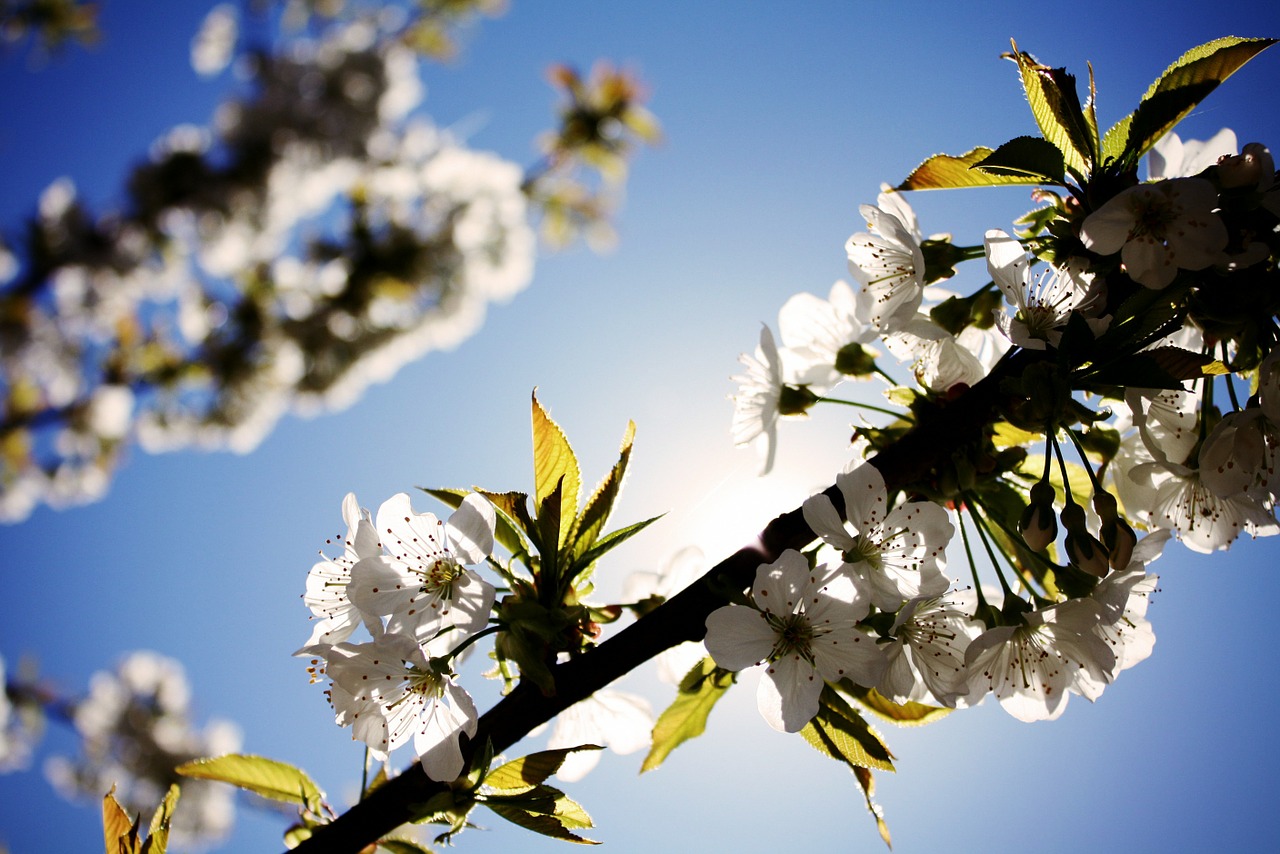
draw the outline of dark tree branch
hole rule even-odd
[[[463,749],[467,761],[488,738],[495,752],[505,751],[534,729],[663,651],[682,642],[703,639],[707,614],[726,603],[727,591],[749,588],[760,565],[775,560],[786,548],[802,549],[816,539],[798,508],[773,519],[753,546],[745,547],[716,565],[694,584],[595,649],[552,668],[557,694],[545,697],[531,682],[524,681],[479,719],[476,735]],[[1004,378],[1018,376],[1027,365],[1046,359],[1044,351],[1020,351],[1002,362],[992,374],[949,403],[926,406],[916,413],[917,422],[905,436],[869,461],[880,470],[890,491],[928,480],[963,444],[980,438],[985,427],[995,421],[1007,394],[1000,388]],[[417,761],[397,777],[387,782],[330,824],[315,828],[313,836],[293,850],[306,854],[318,852],[357,852],[398,826],[415,818],[415,810],[448,785],[428,779]],[[834,485],[824,490],[843,514],[843,498]]]

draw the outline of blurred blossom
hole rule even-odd
[[[242,742],[239,729],[228,721],[214,720],[198,731],[191,722],[190,689],[182,666],[176,661],[146,650],[128,654],[113,672],[100,671],[91,678],[88,696],[74,704],[70,717],[81,739],[82,754],[76,758],[52,757],[44,764],[47,778],[64,797],[98,800],[114,786],[117,800],[131,813],[149,814],[174,782],[181,786],[181,808],[176,811],[171,831],[179,844],[214,841],[228,834],[234,821],[234,789],[223,784],[179,777],[173,769],[188,760],[238,751]]]
[[[256,447],[285,413],[342,408],[425,352],[455,346],[480,328],[489,301],[510,299],[531,280],[536,246],[521,168],[492,154],[471,151],[423,118],[408,118],[423,96],[415,55],[371,19],[328,26],[316,40],[296,40],[276,54],[248,58],[253,92],[219,110],[214,132],[184,125],[165,135],[130,178],[128,214],[93,215],[83,207],[70,180],[58,179],[42,195],[24,246],[3,249],[0,274],[13,281],[0,295],[0,425],[0,520],[21,520],[41,501],[64,506],[104,495],[128,438],[155,452],[194,445],[246,452]],[[212,11],[193,47],[193,63],[210,74],[228,56],[235,42],[235,12],[228,6]]]
[[[236,8],[230,4],[225,3],[217,5],[209,12],[192,42],[191,51],[191,63],[195,71],[202,76],[213,76],[222,71],[231,60],[238,35],[239,23]]]

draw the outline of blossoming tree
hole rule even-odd
[[[847,463],[826,488],[764,525],[757,542],[705,567],[685,552],[662,575],[640,578],[616,601],[598,601],[593,582],[611,552],[657,520],[614,521],[614,509],[631,462],[636,425],[626,424],[615,463],[589,489],[577,453],[535,392],[531,404],[533,481],[395,494],[369,509],[352,493],[338,500],[346,533],[313,565],[302,594],[313,623],[296,654],[368,757],[357,803],[339,815],[305,770],[241,752],[188,760],[177,769],[186,779],[232,783],[296,810],[284,841],[299,851],[422,850],[401,828],[408,823],[440,824],[438,840],[464,845],[480,808],[532,831],[575,842],[593,825],[584,805],[549,779],[578,780],[606,748],[622,754],[647,748],[643,768],[650,771],[711,724],[712,710],[749,668],[762,668],[755,700],[766,725],[849,767],[884,841],[890,831],[873,799],[873,772],[895,770],[894,756],[873,721],[924,724],[990,701],[1027,723],[1062,717],[1073,694],[1095,702],[1122,673],[1153,655],[1155,635],[1146,610],[1158,582],[1150,567],[1170,541],[1209,555],[1243,537],[1276,535],[1274,457],[1280,442],[1280,280],[1280,186],[1270,150],[1223,133],[1204,144],[1178,138],[1177,122],[1275,39],[1227,37],[1192,48],[1160,75],[1130,114],[1105,131],[1096,117],[1092,73],[1083,98],[1074,77],[1013,46],[1010,53],[1039,133],[957,155],[932,155],[861,211],[867,224],[844,244],[853,283],[787,299],[737,379],[731,438],[758,449],[766,475],[774,468],[783,425],[825,404],[858,406],[872,414],[855,426]],[[910,192],[1032,186],[1036,208],[970,247],[923,233],[908,200]],[[656,656],[676,682],[669,707],[652,719],[643,701],[608,686]],[[486,657],[503,697],[482,712],[467,685],[467,657]],[[154,841],[184,809],[185,782],[166,795],[150,827]],[[832,396],[842,383],[883,383],[886,400],[875,405]],[[108,799],[107,833],[139,847],[138,828]],[[516,757],[507,755],[531,730],[556,721],[548,748]],[[987,284],[963,294],[944,285],[965,263],[984,270]],[[411,744],[414,761],[396,768],[391,754]]]

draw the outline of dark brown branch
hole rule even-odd
[[[534,729],[663,651],[684,641],[702,640],[707,614],[726,603],[727,591],[748,588],[760,564],[770,562],[788,548],[802,549],[816,538],[797,508],[770,521],[755,545],[741,549],[712,568],[694,584],[595,649],[552,668],[557,694],[544,697],[531,682],[523,682],[479,719],[476,736],[463,749],[468,761],[487,738],[496,753],[506,750]],[[1027,365],[1045,358],[1044,352],[1022,351],[1001,363],[991,375],[953,401],[917,412],[917,422],[908,434],[870,460],[882,473],[890,491],[927,480],[963,444],[979,438],[984,428],[995,420],[1005,394],[1000,389],[1003,378],[1019,375]],[[417,762],[331,823],[315,829],[314,836],[296,848],[295,852],[357,852],[398,826],[415,818],[415,810],[448,785],[430,780]],[[824,491],[843,513],[843,499],[834,485]]]

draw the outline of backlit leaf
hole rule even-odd
[[[623,484],[635,435],[635,423],[629,421],[619,450],[619,459],[596,488],[584,506],[581,515],[576,521],[572,536],[574,556],[579,556],[594,545],[609,517]]]
[[[540,516],[544,502],[560,486],[560,498],[558,503],[562,517],[560,525],[560,542],[556,545],[564,545],[573,522],[576,517],[581,486],[581,476],[577,458],[562,430],[550,417],[537,399],[535,393],[532,398],[532,418],[535,479],[535,505]],[[550,544],[543,543],[549,550]]]
[[[575,747],[542,751],[510,761],[487,774],[482,783],[492,789],[506,791],[526,790],[541,784],[549,777],[558,771],[566,757],[574,752],[588,750],[602,750],[600,745],[580,745]]]
[[[178,784],[172,784],[155,812],[151,821],[148,836],[142,848],[143,854],[165,854],[174,811],[179,797],[179,788]]]
[[[953,710],[914,702],[896,704],[873,689],[859,686],[855,690],[856,698],[871,711],[882,718],[900,726],[920,726],[939,720],[949,714]]]
[[[114,797],[115,785],[103,799],[104,851],[108,854],[140,854],[140,843],[138,831],[139,821],[131,821],[123,808]]]
[[[219,757],[193,760],[175,768],[177,773],[188,777],[226,782],[273,800],[299,805],[314,813],[321,812],[323,793],[305,772],[289,764],[259,756],[240,754],[229,754]]]
[[[1013,58],[1018,64],[1029,105],[1046,142],[1060,153],[1066,168],[1078,176],[1085,177],[1090,173],[1097,148],[1096,131],[1091,131],[1075,87],[1075,77],[1061,68],[1053,68],[1040,64],[1029,54],[1017,50],[1015,42]]]
[[[973,168],[979,163],[995,152],[989,147],[978,147],[960,156],[941,154],[931,156],[913,170],[907,178],[894,189],[901,191],[910,190],[945,189],[1041,183],[1038,179],[1016,175],[999,175]]]
[[[879,737],[858,712],[828,686],[824,685],[818,713],[800,732],[807,742],[818,751],[849,766],[893,771],[892,755]]]
[[[716,703],[734,683],[734,672],[718,668],[710,657],[704,657],[682,680],[675,700],[661,715],[655,724],[652,735],[652,746],[641,767],[641,773],[658,768],[673,749],[684,742],[704,733],[709,713]]]

